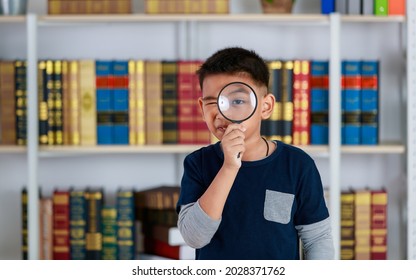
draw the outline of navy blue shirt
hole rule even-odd
[[[299,259],[299,240],[295,226],[312,224],[323,220],[329,217],[328,210],[325,203],[320,175],[312,158],[299,148],[277,141],[277,148],[270,156],[258,161],[243,161],[225,204],[220,225],[209,244],[196,250],[196,259]],[[209,186],[223,164],[223,154],[221,148],[220,142],[200,149],[186,156],[184,163],[184,172],[181,184],[181,191],[177,206],[178,213],[181,206],[197,201]]]

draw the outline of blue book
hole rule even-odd
[[[96,92],[97,126],[97,145],[106,145],[114,143],[113,114],[114,109],[113,108],[113,62],[105,60],[96,60]]]
[[[328,145],[328,116],[329,102],[328,85],[329,65],[329,61],[320,61],[312,60],[311,63],[311,101],[310,105],[311,109],[311,126],[310,130],[311,134],[310,143],[313,145]]]
[[[349,145],[357,145],[361,144],[361,62],[354,60],[342,61],[341,67],[342,75],[342,82],[341,99],[342,103],[341,107],[342,111],[342,121],[341,136],[342,144]]]
[[[361,68],[362,81],[361,104],[361,112],[362,116],[361,121],[361,140],[362,144],[367,145],[375,145],[379,143],[379,97],[379,87],[378,83],[379,77],[379,61],[362,61]]]
[[[71,189],[69,194],[70,196],[69,206],[70,216],[70,256],[72,260],[86,260],[86,243],[87,209],[85,195],[85,191],[81,189],[82,190]]]
[[[118,259],[123,260],[131,260],[135,259],[135,214],[134,191],[131,189],[121,189],[121,188],[117,190],[116,204],[117,214],[117,240],[118,244],[117,249],[118,255]]]
[[[324,14],[329,14],[335,12],[335,0],[321,0],[321,13]]]
[[[129,145],[129,102],[128,65],[128,60],[121,60],[119,61],[114,61],[113,64],[114,86],[113,95],[113,123],[114,127],[113,136],[114,144]]]

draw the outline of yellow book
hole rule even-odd
[[[95,61],[91,60],[80,60],[79,63],[80,80],[79,78],[80,108],[80,145],[96,145],[97,138],[96,129],[96,110],[95,67]]]
[[[161,145],[163,140],[162,121],[162,94],[161,81],[162,65],[161,61],[145,61],[145,96],[146,106],[145,110],[146,122],[146,144],[155,145]]]
[[[355,190],[355,248],[354,246],[355,254],[355,259],[360,260],[370,260],[371,236],[371,191],[367,189]]]
[[[129,88],[129,100],[128,98],[129,106],[128,108],[129,112],[129,144],[132,145],[137,145],[137,118],[136,101],[137,97],[136,84],[136,65],[134,60],[129,60],[128,64]]]
[[[137,145],[146,145],[146,111],[145,107],[146,103],[145,86],[145,61],[139,59],[136,63],[136,75],[135,79],[136,83],[136,114],[135,112],[136,119]]]
[[[77,60],[72,60],[68,62],[69,66],[69,75],[68,79],[69,81],[68,98],[70,103],[69,110],[69,135],[70,133],[69,140],[71,145],[80,145],[80,103],[79,80],[79,64]]]

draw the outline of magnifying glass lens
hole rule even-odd
[[[257,98],[255,93],[253,89],[248,85],[244,83],[239,82],[235,82],[227,85],[222,89],[218,97],[218,108],[220,112],[225,118],[234,123],[240,123],[245,120],[251,117],[254,113],[256,109],[257,105]]]

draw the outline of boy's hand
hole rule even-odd
[[[241,159],[245,150],[245,143],[244,141],[245,137],[244,133],[246,129],[242,124],[230,124],[227,128],[221,141],[223,151],[224,155],[224,166],[227,167],[240,169],[241,165]]]

